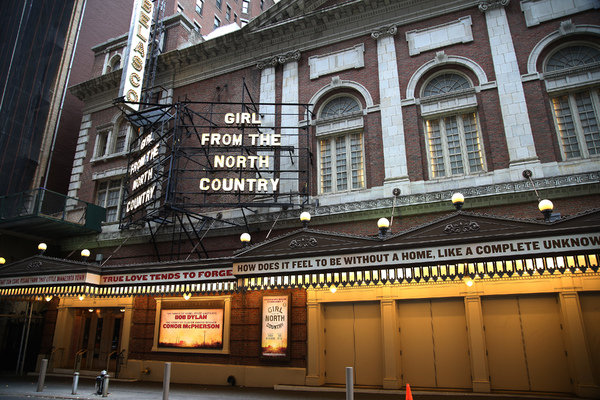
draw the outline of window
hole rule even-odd
[[[219,18],[215,16],[214,19],[214,29],[217,29],[221,24],[221,22]]]
[[[124,120],[120,120],[116,125],[111,123],[103,125],[98,128],[98,132],[96,140],[96,145],[94,154],[94,158],[108,157],[108,156],[121,154],[129,150],[128,145],[130,142],[130,126],[128,122]]]
[[[200,33],[201,29],[201,26],[198,24],[199,23],[195,21],[193,22],[194,26],[194,30],[199,33]]]
[[[433,178],[437,178],[481,172],[484,168],[481,143],[477,127],[477,118],[475,113],[466,113],[435,119],[426,120],[430,165]]]
[[[233,21],[236,22],[237,22],[238,17],[237,13],[234,13],[234,16]]]
[[[232,11],[230,6],[228,5],[227,4],[226,11],[226,17],[227,21],[230,21],[231,19],[231,11]]]
[[[222,8],[222,0],[216,0],[216,5],[219,10],[223,9]]]
[[[195,10],[198,15],[202,15],[203,12],[204,0],[196,0],[196,5]]]
[[[184,13],[184,9],[183,6],[182,6],[179,4],[177,4],[177,13]]]
[[[243,0],[242,5],[242,13],[248,14],[249,12],[249,8],[250,4],[249,0]]]
[[[116,54],[118,55],[113,56],[109,62],[106,68],[106,73],[109,73],[113,71],[119,70],[121,67],[121,59],[120,55]]]
[[[319,138],[319,167],[320,193],[333,193],[364,188],[364,157],[362,131],[362,125],[357,129],[356,127],[342,132],[338,129],[318,129]],[[355,118],[359,114],[362,123],[362,109],[357,100],[348,96],[335,98],[324,105],[320,115],[321,125],[327,126],[327,122],[332,122],[330,126],[339,126],[339,122],[351,117]],[[349,126],[349,124],[342,123],[343,126]]]
[[[588,157],[600,155],[600,134],[598,126],[598,121],[600,106],[600,87],[580,88],[552,97],[551,102],[562,152],[564,159],[588,158]],[[600,62],[600,52],[597,48],[586,45],[570,45],[554,52],[548,59],[546,63],[545,72],[551,75],[566,75],[573,70]]]
[[[264,0],[260,0],[260,9],[263,10],[264,10]]]
[[[104,131],[98,133],[96,141],[96,146],[95,157],[103,157],[107,155],[108,147],[108,143],[110,135],[110,131]]]
[[[107,223],[115,222],[120,219],[120,209],[123,193],[123,178],[115,179],[99,182],[97,196],[97,205],[107,209],[106,220]]]
[[[473,111],[456,112],[452,115],[447,115],[448,110],[444,110],[446,115],[431,115],[425,120],[426,132],[426,140],[431,178],[440,178],[478,173],[485,170],[482,142],[478,126],[477,113]],[[425,86],[423,90],[423,102],[427,102],[443,96],[463,93],[472,87],[470,83],[463,75],[447,72],[433,77]]]

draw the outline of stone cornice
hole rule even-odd
[[[460,189],[472,208],[485,207],[509,203],[525,203],[535,201],[534,185],[537,190],[545,190],[546,195],[554,199],[571,197],[574,187],[586,188],[588,195],[600,195],[600,171],[552,177],[533,180],[534,186],[526,180],[462,188]],[[311,221],[311,226],[355,221],[376,220],[382,216],[382,210],[391,211],[394,207],[394,199],[390,197],[313,207],[309,210],[314,217]],[[452,206],[449,201],[456,190],[445,190],[433,192],[397,196],[395,204],[395,216],[421,215],[425,213],[451,212]],[[249,224],[255,227],[262,226],[269,229],[277,219],[277,229],[287,229],[297,227],[301,210],[294,209],[280,212],[252,214],[246,217]],[[129,236],[128,244],[146,243],[150,233],[147,227],[130,231],[106,232],[96,236],[93,241],[97,246],[116,246]],[[246,222],[243,217],[227,219],[227,223],[216,220],[207,237],[241,233]],[[64,241],[63,244],[67,250],[79,247],[82,241],[90,248],[90,239],[85,237],[76,237]],[[166,229],[157,237],[158,241],[172,241],[172,232]],[[584,189],[578,191],[579,195],[584,195]],[[232,224],[239,226],[232,229]]]

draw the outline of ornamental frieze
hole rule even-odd
[[[393,26],[383,27],[378,29],[374,31],[372,31],[371,36],[374,39],[378,39],[382,37],[389,36],[394,36],[397,32],[397,26],[395,25],[391,25]]]
[[[301,52],[297,50],[286,53],[282,55],[278,55],[261,60],[257,64],[257,69],[262,69],[268,67],[274,67],[280,64],[282,65],[288,62],[293,61],[298,61],[301,57]]]
[[[444,229],[444,233],[449,234],[458,234],[472,232],[480,230],[480,226],[477,222],[473,221],[465,222],[466,223],[461,222],[448,224]]]
[[[289,246],[291,248],[298,248],[313,247],[317,246],[318,243],[316,238],[312,237],[308,238],[302,238],[294,239],[290,241]]]
[[[508,6],[507,5],[509,4],[510,0],[479,0],[479,11],[484,12],[491,9]]]

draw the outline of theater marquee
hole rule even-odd
[[[377,266],[382,267],[391,266],[448,262],[458,262],[477,259],[500,257],[504,258],[519,257],[530,257],[536,255],[565,252],[579,252],[598,251],[600,247],[600,235],[594,234],[581,234],[546,238],[538,238],[442,246],[376,252],[356,253],[326,257],[308,257],[300,259],[285,259],[254,262],[239,262],[233,264],[233,274],[237,276],[271,273],[301,273],[319,270],[360,268]]]

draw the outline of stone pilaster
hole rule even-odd
[[[510,0],[480,0],[479,9],[485,14],[493,61],[496,77],[501,110],[511,166],[521,168],[523,164],[539,163],[536,153],[526,101],[512,36],[504,7],[508,4]]]
[[[405,183],[408,189],[408,174],[402,110],[399,83],[398,68],[394,37],[397,31],[396,25],[377,30],[371,33],[372,38],[377,40],[378,66],[379,74],[380,104],[382,135],[385,164],[385,184],[395,187],[400,183]]]

